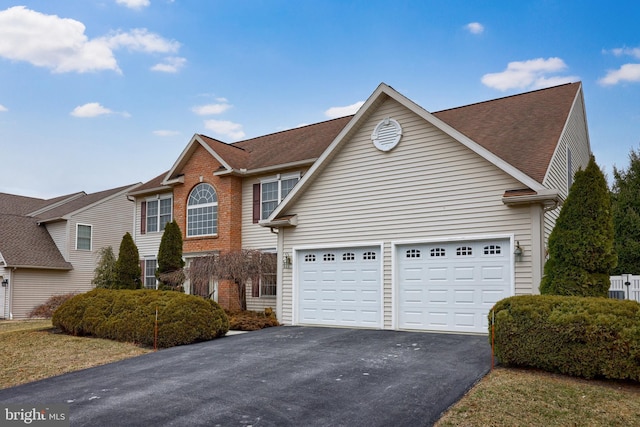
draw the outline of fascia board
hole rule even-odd
[[[216,152],[197,135],[199,134],[195,134],[182,152],[169,171],[162,182],[162,185],[168,185],[172,182],[171,177],[189,158],[195,149],[195,144],[199,144],[217,160],[228,170],[232,170],[231,166]]]
[[[584,99],[582,89],[582,83],[580,83],[573,102],[566,120],[564,124],[563,129],[558,140],[544,177],[542,182],[544,182],[548,179],[551,172],[551,167],[555,158],[558,154],[558,150],[560,150],[560,142],[561,142],[574,111],[579,106],[582,110],[583,115],[585,118],[585,124],[587,140],[587,145],[589,153],[591,153],[590,142],[588,130],[588,125],[586,121],[586,111],[584,103]]]
[[[276,171],[280,171],[293,168],[304,166],[312,165],[318,158],[309,159],[283,164],[278,164],[261,168],[253,169],[241,169],[227,170],[214,172],[215,176],[229,175],[234,174],[232,175],[246,176],[257,175]]]

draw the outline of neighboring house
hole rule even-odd
[[[222,252],[249,249],[275,253],[277,235],[257,223],[267,217],[330,144],[351,118],[345,117],[229,144],[198,134],[193,136],[170,170],[147,182],[128,194],[135,202],[134,239],[140,254],[145,287],[157,288],[155,273],[159,246],[166,223],[175,218],[183,234],[183,256],[188,267],[194,258]],[[254,311],[269,307],[276,308],[276,291],[275,274],[269,277],[262,276],[260,283],[248,283],[247,306]],[[232,284],[211,282],[205,285],[216,301],[227,308],[236,308],[238,299]],[[196,293],[196,287],[187,281],[184,289],[189,293]]]
[[[131,203],[126,194],[140,184],[136,184],[90,194],[82,192],[47,200],[0,193],[0,293],[0,318],[16,319],[25,318],[32,309],[43,303],[51,296],[74,292],[85,292],[93,287],[91,283],[98,258],[98,251],[103,247],[112,246],[116,255],[123,235],[132,229]]]
[[[278,251],[277,317],[284,324],[294,324],[486,333],[488,312],[495,302],[510,295],[537,294],[543,269],[547,239],[577,169],[586,167],[591,153],[581,83],[573,83],[434,113],[430,113],[385,84],[381,84],[285,198],[260,225],[278,232],[268,245]],[[242,210],[245,227],[252,182],[242,180]],[[181,202],[198,181],[185,179]],[[172,170],[166,181],[179,179],[180,170]],[[213,175],[227,173],[227,165]],[[259,235],[253,229],[246,237]]]

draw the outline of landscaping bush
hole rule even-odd
[[[278,326],[280,325],[272,309],[266,308],[264,312],[246,311],[227,311],[227,315],[230,323],[230,329],[234,330],[251,331],[262,329],[268,327]]]
[[[54,326],[66,333],[74,335],[98,337],[150,346],[154,345],[154,336],[156,307],[158,311],[158,347],[164,348],[208,340],[225,335],[229,329],[229,321],[223,309],[214,301],[195,296],[169,291],[143,290],[117,290],[95,289],[87,293],[78,295],[64,303],[55,311],[52,321]]]
[[[554,372],[587,378],[602,377],[612,379],[628,379],[640,381],[640,304],[634,301],[626,301],[592,297],[546,296],[532,295],[512,297],[500,301],[494,306],[495,318],[495,354],[502,363],[507,365],[532,367]],[[489,316],[489,332],[491,333],[492,312]]]
[[[66,294],[55,295],[48,298],[46,302],[37,306],[28,313],[28,318],[43,318],[48,319],[52,318],[53,314],[58,307],[63,303],[76,295],[76,293],[68,293]]]

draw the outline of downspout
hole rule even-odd
[[[283,319],[283,295],[284,257],[284,229],[278,229],[278,231],[274,233],[277,234],[277,270],[276,287],[277,285],[276,294],[276,315],[281,323]],[[272,226],[271,230],[272,234],[274,229]]]

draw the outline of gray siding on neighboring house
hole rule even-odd
[[[59,221],[57,222],[49,223],[45,225],[48,232],[51,236],[59,250],[62,255],[66,261],[69,261],[69,246],[68,242],[69,236],[68,224],[67,221]]]
[[[11,312],[15,318],[24,318],[34,307],[45,302],[50,296],[74,292],[86,292],[93,288],[92,281],[96,264],[99,258],[99,249],[111,245],[117,258],[120,243],[125,233],[131,232],[132,216],[132,204],[123,193],[116,195],[89,206],[70,215],[67,221],[49,223],[46,228],[54,231],[54,239],[59,248],[66,247],[66,252],[62,252],[65,259],[73,265],[73,269],[69,271],[62,271],[46,269],[29,269],[19,268],[12,273],[12,303]],[[76,229],[77,224],[92,225],[92,250],[76,250]],[[65,233],[69,236],[66,242],[59,241]]]
[[[582,91],[579,91],[564,130],[563,134],[554,154],[543,183],[547,188],[558,189],[563,199],[566,199],[568,192],[568,179],[569,175],[568,166],[568,149],[571,153],[571,164],[572,168],[571,175],[572,177],[580,168],[585,169],[589,161],[590,155],[590,148],[588,132],[586,125],[586,119],[584,101]],[[554,226],[560,211],[560,206],[556,209],[545,212],[544,224],[545,246],[548,242],[548,238]]]
[[[304,195],[287,210],[286,214],[298,214],[298,227],[280,229],[285,242],[284,252],[291,253],[293,248],[309,245],[333,245],[359,243],[384,243],[384,328],[390,328],[392,324],[392,289],[391,242],[420,239],[446,239],[454,237],[492,236],[510,234],[525,248],[531,248],[531,223],[529,207],[507,207],[501,201],[505,190],[523,188],[522,184],[395,101],[387,99],[351,137],[306,190]],[[396,120],[402,125],[403,136],[398,146],[390,152],[381,152],[373,146],[370,138],[373,128],[387,116]],[[524,261],[517,264],[515,274],[515,294],[531,294],[531,260],[525,251]],[[282,303],[282,322],[292,323],[292,270],[283,270]]]

